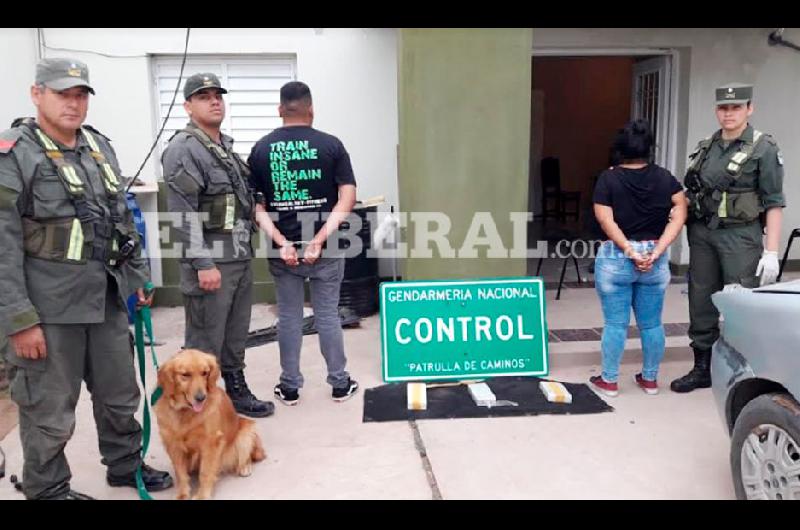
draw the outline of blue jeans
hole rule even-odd
[[[612,241],[606,241],[601,246],[596,260],[595,271],[596,290],[600,299],[604,316],[604,328],[601,341],[602,363],[602,378],[608,382],[616,382],[619,374],[619,367],[624,349],[630,318],[630,311],[632,306],[641,337],[643,356],[642,377],[651,381],[656,380],[660,363],[665,350],[665,336],[661,318],[665,291],[671,278],[666,254],[661,256],[647,273],[636,270],[633,262]],[[630,241],[637,252],[652,252],[656,243],[652,241]]]

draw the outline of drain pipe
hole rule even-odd
[[[36,61],[37,63],[44,58],[44,41],[43,28],[35,28],[34,40],[35,44],[36,54]]]

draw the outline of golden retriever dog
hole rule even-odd
[[[251,472],[253,463],[265,459],[266,454],[256,429],[254,420],[237,415],[229,396],[216,385],[221,373],[215,356],[197,350],[187,349],[180,352],[159,368],[158,382],[164,393],[154,407],[161,437],[175,470],[177,489],[177,499],[188,499],[190,495],[190,473],[199,472],[199,488],[193,499],[209,499],[219,474],[226,472],[234,472],[241,476],[248,476]]]

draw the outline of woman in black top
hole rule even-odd
[[[618,374],[632,308],[640,331],[643,353],[643,370],[634,376],[635,383],[648,394],[658,393],[657,374],[664,351],[665,339],[661,316],[665,291],[670,279],[666,250],[681,231],[687,216],[687,203],[681,185],[669,171],[649,162],[653,143],[653,136],[646,121],[640,120],[627,123],[615,137],[614,148],[623,162],[603,172],[598,179],[593,198],[595,215],[608,239],[600,248],[595,267],[596,289],[602,304],[604,323],[601,346],[602,358],[602,375],[590,377],[591,386],[609,396],[618,395]]]

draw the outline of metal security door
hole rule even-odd
[[[671,56],[660,56],[650,59],[643,60],[634,64],[633,75],[633,91],[631,115],[633,119],[643,119],[648,121],[655,136],[655,146],[654,159],[655,163],[663,167],[668,167],[669,112]]]

